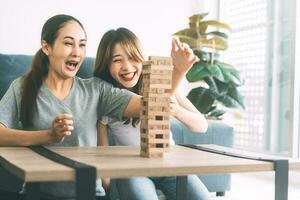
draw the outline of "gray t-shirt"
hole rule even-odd
[[[102,118],[102,116],[109,116],[113,118],[121,120],[123,113],[129,102],[129,101],[134,94],[126,90],[121,90],[116,88],[102,80],[94,77],[89,79],[82,79],[75,76],[70,93],[63,101],[56,98],[50,91],[45,84],[42,84],[37,97],[37,112],[34,114],[32,130],[45,130],[50,129],[54,118],[59,114],[66,113],[72,114],[74,123],[74,129],[72,132],[71,136],[65,138],[63,142],[53,145],[58,146],[97,146],[97,131],[96,126],[97,120]],[[20,113],[21,91],[22,78],[20,77],[13,82],[6,93],[0,101],[0,122],[9,128],[13,128],[22,129],[22,125],[20,121]],[[42,184],[42,191],[57,196],[74,196],[74,184],[58,183],[48,183],[46,184]]]

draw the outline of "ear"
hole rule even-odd
[[[45,40],[42,40],[41,43],[41,48],[44,53],[48,56],[49,55],[50,47]]]

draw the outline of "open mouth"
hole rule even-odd
[[[79,63],[80,62],[69,60],[71,61],[66,61],[65,63],[68,69],[72,71],[75,70]]]
[[[134,79],[136,72],[128,72],[130,73],[125,73],[120,75],[121,78],[125,81],[130,81]]]

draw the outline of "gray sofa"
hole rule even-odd
[[[209,122],[208,132],[204,134],[198,134],[191,131],[177,120],[171,120],[171,128],[173,135],[176,144],[215,144],[227,146],[233,146],[233,128],[223,123],[219,122]],[[31,62],[32,56],[24,55],[14,55],[0,54],[0,100],[4,94],[13,80],[18,77],[25,73],[28,69]],[[211,192],[217,192],[217,195],[224,195],[226,191],[230,189],[230,174],[219,174],[217,175],[200,176],[201,179],[207,187]],[[92,76],[94,59],[92,58],[86,58],[77,75],[83,78],[87,78]],[[7,190],[11,190],[19,180],[12,178],[3,178],[3,170],[0,166],[0,188]],[[116,196],[116,194],[112,194],[112,198]]]

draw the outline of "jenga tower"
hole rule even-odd
[[[143,68],[142,73],[143,75],[141,92],[142,98],[142,108],[140,116],[141,120],[140,128],[141,138],[141,148],[140,155],[143,157],[162,157],[164,152],[169,151],[169,144],[170,130],[169,126],[170,104],[169,106],[170,100],[172,84],[172,73],[173,67],[171,58],[165,57],[153,57],[149,56],[149,61],[145,61],[143,64]]]

